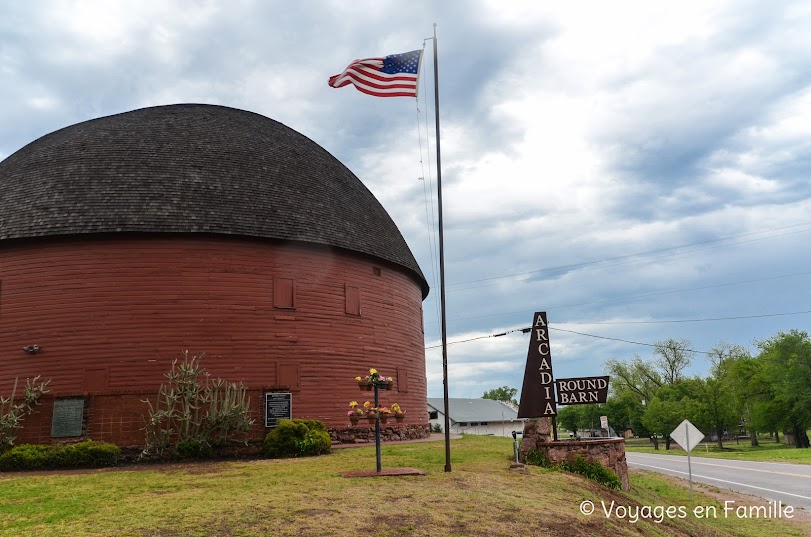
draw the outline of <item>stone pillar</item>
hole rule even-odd
[[[523,462],[527,453],[534,448],[540,449],[541,445],[551,442],[551,422],[549,418],[544,417],[525,421],[523,435],[519,450],[519,460]]]

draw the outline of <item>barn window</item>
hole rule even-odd
[[[408,370],[404,368],[396,368],[396,378],[397,388],[398,392],[404,393],[408,393]]]
[[[358,287],[346,285],[345,288],[345,313],[353,315],[361,315],[360,292]]]
[[[285,386],[292,391],[300,390],[300,372],[298,363],[279,363],[277,371],[277,384]]]
[[[274,277],[273,297],[274,307],[281,308],[291,309],[295,308],[295,287],[294,280],[289,278]]]
[[[381,276],[381,269],[378,267],[373,267],[373,275],[378,277]]]
[[[433,411],[429,411],[429,419],[434,419],[434,420],[438,419],[438,411],[434,410]]]
[[[84,392],[102,392],[108,390],[108,373],[106,368],[100,368],[96,369],[84,369]]]

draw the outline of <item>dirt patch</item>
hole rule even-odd
[[[380,472],[364,470],[342,472],[341,475],[348,478],[365,477],[386,477],[409,476],[423,476],[425,475],[424,471],[414,468],[383,468]]]
[[[294,511],[294,514],[299,515],[306,516],[327,515],[336,513],[338,511],[330,509],[304,509],[300,510]]]

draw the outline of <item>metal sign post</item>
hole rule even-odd
[[[679,445],[687,451],[689,484],[690,490],[690,499],[693,500],[691,461],[690,451],[700,443],[705,435],[693,425],[689,420],[685,419],[670,435],[671,439],[675,440]]]

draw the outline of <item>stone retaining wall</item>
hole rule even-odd
[[[571,440],[557,441],[551,441],[551,426],[548,418],[541,418],[536,420],[529,420],[525,423],[524,432],[519,451],[519,460],[523,462],[528,452],[533,449],[538,449],[551,463],[556,464],[565,461],[574,461],[578,455],[590,463],[598,462],[603,466],[615,472],[621,480],[623,490],[629,490],[628,470],[625,454],[625,442],[623,438],[606,438],[575,441]]]
[[[430,437],[430,426],[426,424],[415,425],[401,424],[389,424],[385,425],[381,424],[381,441],[399,441],[426,438]],[[362,444],[369,443],[374,444],[375,440],[375,430],[374,426],[356,426],[344,428],[329,428],[329,432],[333,444]]]

